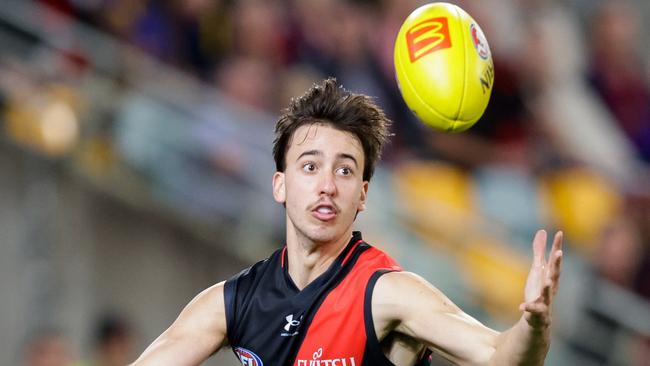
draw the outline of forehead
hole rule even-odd
[[[352,133],[346,131],[342,131],[327,124],[319,123],[315,123],[301,126],[294,132],[289,144],[287,151],[287,156],[298,154],[304,151],[314,149],[335,154],[340,153],[345,153],[353,155],[358,158],[362,158],[364,155],[361,142],[357,136]]]

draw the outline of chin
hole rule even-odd
[[[315,243],[326,243],[331,242],[338,239],[342,234],[342,230],[337,230],[337,228],[329,227],[320,227],[309,230],[305,233],[309,240]]]
[[[325,243],[330,242],[336,238],[336,234],[331,231],[319,230],[315,230],[306,236],[310,239],[309,240],[315,243]]]

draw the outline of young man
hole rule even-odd
[[[286,207],[286,246],[231,279],[208,288],[191,301],[172,325],[151,345],[133,365],[197,365],[224,346],[229,344],[244,365],[297,366],[426,365],[429,352],[433,351],[458,365],[542,365],[548,348],[551,304],[557,289],[560,272],[562,233],[556,233],[549,260],[545,260],[546,232],[539,231],[533,241],[534,258],[524,293],[525,302],[519,308],[524,314],[513,327],[502,333],[489,329],[463,312],[433,286],[419,276],[404,271],[386,254],[364,242],[360,233],[352,231],[352,225],[358,213],[364,210],[369,183],[382,148],[389,135],[389,122],[381,110],[366,96],[347,92],[329,78],[292,102],[277,124],[273,152],[277,169],[272,181],[274,199]]]

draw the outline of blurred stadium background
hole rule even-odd
[[[489,0],[456,2],[476,18],[486,33],[495,57],[496,81],[491,103],[483,119],[469,132],[458,135],[439,134],[421,126],[405,108],[394,83],[391,47],[400,24],[420,0],[1,0],[0,13],[0,365],[120,365],[132,360],[168,325],[196,292],[228,277],[282,245],[283,209],[273,202],[270,189],[272,127],[281,108],[315,81],[333,74],[349,89],[374,96],[394,119],[394,139],[371,186],[369,210],[357,220],[368,241],[388,250],[408,269],[422,274],[470,314],[501,330],[515,320],[530,257],[529,241],[537,227],[565,230],[567,243],[562,284],[555,308],[554,338],[547,365],[650,365],[650,42],[650,1],[537,0]],[[206,365],[237,365],[231,353],[222,351]]]

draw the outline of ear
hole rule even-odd
[[[274,172],[272,183],[273,187],[273,196],[276,202],[281,203],[285,203],[286,201],[285,178],[285,174],[282,172]]]
[[[368,181],[364,181],[362,187],[360,200],[357,209],[357,213],[364,211],[366,207],[366,202],[367,194],[369,186],[369,182]]]

